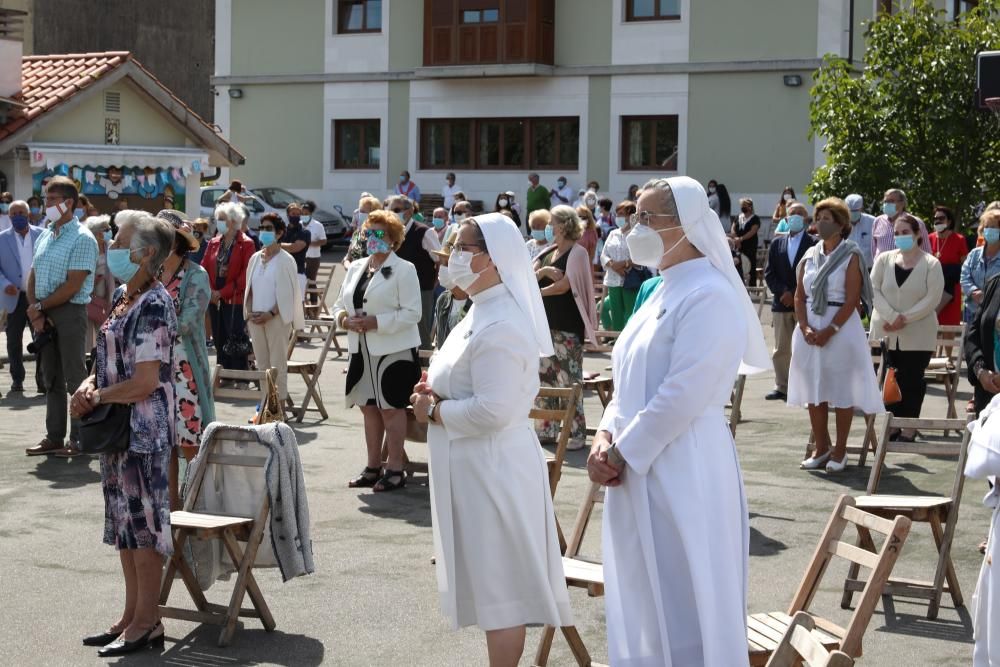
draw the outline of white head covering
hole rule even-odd
[[[522,235],[510,218],[498,213],[488,213],[472,218],[478,225],[487,244],[490,257],[497,268],[502,281],[509,291],[532,327],[541,357],[548,357],[554,354],[550,331],[541,296],[527,248]]]
[[[686,176],[679,176],[666,179],[672,191],[686,239],[703,254],[729,281],[733,288],[742,298],[744,304],[743,313],[747,325],[748,337],[746,350],[739,370],[740,374],[753,374],[772,368],[770,357],[756,310],[732,260],[732,254],[717,214],[710,208],[705,190],[698,181]]]

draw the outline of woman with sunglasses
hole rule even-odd
[[[418,326],[422,312],[420,286],[415,265],[395,255],[405,236],[403,224],[394,212],[376,210],[369,214],[360,231],[366,245],[367,257],[351,262],[333,310],[335,322],[348,333],[349,362],[346,386],[346,406],[360,406],[364,419],[368,463],[363,471],[348,483],[351,488],[372,488],[376,492],[396,490],[404,486],[403,449],[406,427],[406,410],[411,392],[421,375],[416,348],[421,344]],[[388,452],[385,471],[382,466],[383,442]]]
[[[247,322],[258,370],[276,368],[279,397],[284,403],[288,397],[287,384],[287,366],[288,344],[293,329],[297,331],[305,327],[300,286],[295,258],[280,246],[287,229],[285,221],[274,212],[262,215],[258,232],[262,248],[250,258],[243,304],[243,314]]]

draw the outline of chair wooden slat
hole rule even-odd
[[[831,543],[829,548],[832,555],[839,556],[858,564],[873,569],[878,565],[878,555],[868,551],[840,541],[836,541]]]

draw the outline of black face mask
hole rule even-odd
[[[289,224],[293,226],[298,226],[300,222],[300,216],[296,216],[290,215],[288,217]]]

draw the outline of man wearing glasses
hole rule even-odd
[[[77,188],[69,178],[55,176],[47,185],[44,203],[47,226],[36,242],[32,268],[27,284],[28,316],[36,338],[35,342],[47,398],[46,415],[46,436],[36,445],[25,450],[28,456],[47,455],[70,457],[78,454],[79,420],[70,421],[70,441],[66,446],[68,394],[75,391],[87,375],[85,341],[87,326],[86,304],[90,301],[96,267],[98,247],[95,239],[73,214],[79,195]]]
[[[387,208],[397,216],[404,226],[405,234],[403,242],[396,252],[397,256],[413,264],[416,269],[420,286],[422,315],[418,325],[422,349],[430,349],[434,310],[434,289],[437,278],[437,257],[434,253],[441,249],[441,243],[435,231],[430,227],[412,220],[413,205],[409,198],[401,195],[394,195],[387,200]]]

